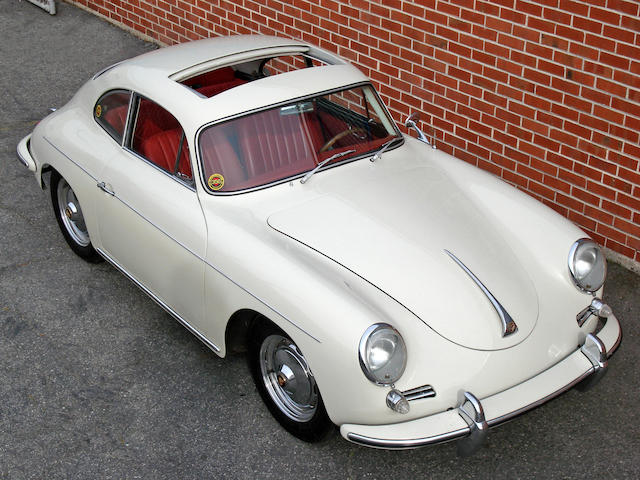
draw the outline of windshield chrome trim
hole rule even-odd
[[[502,323],[502,337],[506,337],[516,332],[518,328],[515,322],[506,310],[494,296],[466,265],[452,253],[446,249],[443,251],[455,262],[459,265],[462,269],[476,284],[487,297],[496,311]]]
[[[300,97],[293,98],[280,102],[221,118],[205,124],[198,128],[195,137],[195,149],[194,156],[198,166],[200,181],[204,191],[211,196],[230,196],[239,195],[271,187],[299,179],[304,176],[307,172],[302,172],[270,183],[232,192],[212,192],[207,186],[202,165],[202,158],[200,146],[200,136],[204,130],[210,127],[239,118],[290,104],[308,99],[354,88],[369,86],[372,90],[395,130],[396,138],[400,141],[391,150],[399,147],[404,144],[404,137],[395,122],[386,105],[373,85],[371,81],[362,81],[323,91],[318,92]],[[330,168],[361,159],[372,154],[373,150],[346,159],[342,161],[331,164],[326,170]]]

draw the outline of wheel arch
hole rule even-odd
[[[247,336],[250,330],[257,322],[264,321],[272,322],[262,314],[250,308],[242,308],[233,313],[227,322],[225,333],[225,349],[227,353],[243,353],[247,351]]]
[[[270,324],[289,336],[294,340],[299,337],[295,333],[296,328],[288,328],[285,322],[279,323],[263,313],[251,308],[242,308],[235,311],[230,317],[226,324],[224,341],[225,355],[229,353],[244,353],[247,351],[248,337],[252,329],[262,324]]]

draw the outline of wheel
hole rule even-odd
[[[51,196],[55,217],[66,241],[73,251],[82,258],[91,263],[97,263],[103,260],[93,247],[89,236],[80,204],[73,190],[64,178],[59,175],[56,171],[52,171],[50,184]]]
[[[332,425],[327,414],[314,377],[303,354],[286,333],[269,323],[261,323],[251,330],[249,341],[249,358],[251,371],[257,388],[262,398],[273,415],[284,428],[296,437],[308,442],[317,442],[326,437]]]
[[[335,135],[330,139],[320,148],[319,152],[322,153],[330,149],[337,142],[343,138],[351,134],[352,135],[366,134],[367,133],[365,129],[358,127],[354,128],[349,128],[342,131]]]

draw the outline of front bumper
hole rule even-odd
[[[426,417],[401,423],[385,425],[364,425],[344,424],[339,428],[343,437],[355,443],[371,447],[390,449],[409,449],[459,439],[459,453],[464,455],[472,453],[482,444],[488,428],[501,424],[544,403],[566,391],[591,376],[594,380],[598,380],[606,372],[607,360],[619,345],[622,333],[618,321],[612,313],[602,329],[598,331],[597,335],[589,334],[582,345],[570,355],[550,368],[531,378],[506,390],[479,400],[470,392],[461,392],[460,405],[456,408]]]

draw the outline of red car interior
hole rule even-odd
[[[211,97],[236,86],[246,83],[248,81],[236,77],[235,71],[230,67],[226,67],[208,72],[189,79],[182,83],[186,85],[207,97]]]
[[[322,143],[322,134],[315,115],[281,115],[279,109],[274,109],[258,114],[249,116],[242,119],[238,123],[239,148],[246,165],[247,174],[250,178],[270,172],[275,172],[283,168],[303,171],[314,166],[315,162],[314,154]]]
[[[221,191],[236,190],[238,185],[243,185],[247,180],[247,175],[245,170],[237,155],[236,151],[230,142],[227,128],[212,128],[203,134],[200,141],[204,171],[207,177],[216,174],[221,174],[224,178],[224,186]],[[205,177],[205,182],[209,179]]]
[[[123,135],[124,129],[125,127],[128,109],[128,105],[126,104],[117,107],[108,109],[104,115],[104,121],[111,126],[120,137]]]
[[[168,172],[174,173],[177,155],[183,133],[181,128],[160,132],[141,141],[140,153],[145,157]],[[192,175],[189,159],[187,139],[182,140],[182,147],[179,164],[177,172],[190,178]]]
[[[221,191],[235,191],[266,184],[310,170],[323,160],[336,153],[349,149],[354,149],[356,155],[370,151],[387,141],[388,137],[371,139],[365,130],[355,128],[352,134],[346,121],[315,106],[314,111],[292,114],[284,114],[277,108],[240,118],[205,130],[200,140],[205,177],[215,174],[221,174],[225,180]],[[323,146],[337,135],[349,131],[324,152],[320,152]]]
[[[348,148],[356,150],[355,154],[365,153],[382,144],[387,138],[372,139],[369,132],[353,127],[340,110],[330,111],[314,101],[312,110],[288,113],[285,109],[276,108],[237,119],[205,130],[200,140],[205,178],[215,174],[223,175],[224,183],[220,191],[235,191],[271,183],[275,181],[308,171],[329,156]],[[192,178],[188,145],[179,122],[167,111],[152,101],[145,98],[140,98],[132,141],[132,149],[169,173],[180,173],[184,177]],[[236,77],[236,72],[230,67],[224,67],[186,80],[183,84],[209,97],[248,81]],[[120,100],[121,92],[106,98],[103,120],[117,132],[123,133],[126,122],[128,96]],[[108,101],[114,97],[113,108],[109,108]],[[176,171],[176,159],[180,149],[180,157]]]

